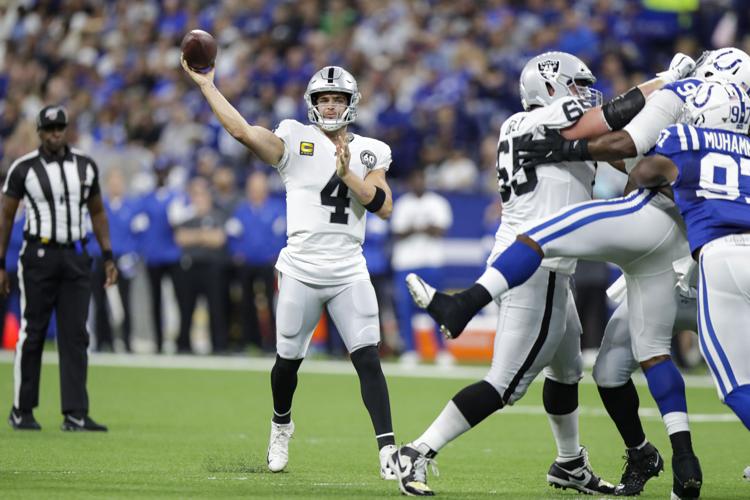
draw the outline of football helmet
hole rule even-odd
[[[737,84],[746,92],[750,91],[750,56],[745,52],[737,48],[730,47],[704,52],[696,63],[695,76],[710,81],[728,81]]]
[[[346,125],[355,121],[357,114],[357,107],[361,97],[356,81],[350,73],[338,66],[327,66],[316,72],[310,80],[304,93],[304,97],[308,110],[308,120],[326,131],[334,131]],[[327,119],[322,116],[316,107],[316,95],[324,92],[337,92],[347,95],[348,101],[347,109],[338,117],[334,119]]]
[[[562,97],[569,96],[576,96],[593,107],[602,104],[602,93],[591,87],[597,80],[585,63],[575,56],[564,52],[546,52],[531,59],[523,68],[520,79],[520,95],[523,108],[527,111],[534,106],[545,106]]]
[[[750,96],[735,83],[723,82],[705,82],[698,87],[692,96],[688,98],[684,106],[680,122],[700,127],[720,129],[740,133],[747,133],[750,126]]]

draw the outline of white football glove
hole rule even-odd
[[[668,70],[656,74],[658,77],[667,83],[671,83],[687,77],[692,73],[696,66],[695,61],[688,55],[681,53],[676,53],[672,59]]]

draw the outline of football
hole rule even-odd
[[[202,73],[206,73],[213,68],[217,52],[217,45],[216,41],[212,35],[205,31],[196,29],[191,31],[185,35],[181,43],[181,51],[188,66],[193,70]]]

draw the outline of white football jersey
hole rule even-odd
[[[569,205],[591,199],[597,163],[592,161],[542,165],[526,170],[517,167],[513,139],[525,134],[533,134],[535,138],[543,137],[543,127],[555,129],[565,129],[575,124],[585,112],[585,105],[575,97],[569,96],[555,101],[549,105],[513,115],[502,124],[498,146],[498,165],[499,189],[503,203],[502,222],[496,235],[496,243],[488,262],[492,262],[500,252],[515,241],[518,229],[522,224],[548,216]],[[567,258],[543,259],[542,266],[550,270],[571,274],[575,269],[576,260]]]
[[[316,125],[306,125],[294,120],[283,120],[274,132],[284,143],[286,149],[277,167],[286,189],[287,225],[287,246],[281,251],[275,268],[302,282],[326,286],[342,284],[369,277],[361,246],[365,235],[366,210],[336,174],[336,146]],[[371,171],[381,169],[387,170],[391,162],[391,150],[384,142],[350,133],[350,170],[362,179]]]

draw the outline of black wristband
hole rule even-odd
[[[112,250],[102,250],[102,257],[104,261],[113,261],[114,263],[114,258]]]
[[[385,203],[386,197],[384,190],[377,186],[375,188],[375,194],[372,200],[364,206],[368,211],[374,213],[378,211],[383,205]]]
[[[588,149],[589,139],[578,139],[580,140],[566,141],[563,153],[564,161],[587,161],[593,159]]]
[[[3,256],[1,257],[0,258],[0,269],[5,270],[6,268],[6,258],[7,257]]]

